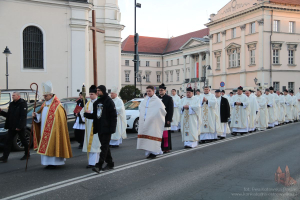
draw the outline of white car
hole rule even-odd
[[[125,103],[126,118],[127,122],[127,129],[131,129],[136,132],[138,132],[139,124],[139,107],[140,103],[145,99],[142,98],[138,98],[134,99]]]

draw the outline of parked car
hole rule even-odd
[[[35,100],[35,91],[33,91],[29,89],[11,89],[7,90],[1,90],[0,95],[0,108],[3,109],[7,109],[9,105],[9,104],[12,100],[12,96],[13,92],[20,92],[21,96],[25,101],[29,103],[33,103]],[[42,101],[38,93],[37,100],[38,101]]]
[[[132,129],[133,131],[138,132],[139,124],[139,108],[138,110],[140,103],[145,99],[141,98],[137,98],[132,100],[131,100],[124,104],[126,113],[127,127],[127,129]]]
[[[80,98],[78,97],[69,97],[61,99],[61,101],[75,101],[75,102]],[[86,97],[86,101],[89,101],[91,99],[88,97]]]
[[[68,101],[61,101],[61,102],[63,106],[66,111],[67,117],[67,121],[70,138],[74,138],[75,137],[73,127],[76,117],[75,117],[73,112],[76,106],[76,102]],[[29,144],[30,138],[30,134],[32,122],[32,114],[34,106],[34,104],[29,104],[28,106],[27,117],[26,134],[26,138]],[[5,118],[2,116],[0,116],[0,146],[3,146],[5,141],[6,136],[8,132],[8,130],[4,129]],[[14,150],[20,151],[24,150],[24,148],[20,140],[18,135],[16,135],[13,142],[13,146],[12,146]],[[36,112],[38,112],[39,111],[42,104],[42,102],[37,102],[36,108]]]

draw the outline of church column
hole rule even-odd
[[[209,75],[209,84],[211,87],[212,89],[213,87],[213,69],[215,69],[213,59],[212,61],[213,57],[214,56],[210,56],[210,63],[211,69],[209,73],[210,77]],[[211,34],[209,35],[210,41],[210,55],[213,55],[213,51],[212,53],[213,49],[212,47],[213,41],[213,34]]]
[[[260,78],[261,86],[264,86],[265,81],[264,74],[264,70],[263,72],[264,66],[264,48],[263,50],[264,46],[264,35],[263,37],[264,31],[263,33],[264,29],[264,19],[262,19],[257,21],[259,25],[259,43],[258,41],[259,49],[259,70],[261,70],[261,74]]]
[[[201,82],[202,72],[202,53],[201,52],[197,53],[199,54],[199,72],[198,73],[199,79]]]
[[[193,64],[192,66],[193,62],[193,57],[195,56],[191,55],[190,56],[190,77],[189,78],[191,83],[192,76]]]
[[[245,30],[246,26],[245,24],[241,26],[240,25],[241,33],[241,52],[240,50],[241,56],[241,66],[240,81],[240,85],[245,86],[246,86],[246,72],[245,74],[246,69],[245,54]]]
[[[89,27],[88,13],[88,9],[79,9],[76,7],[71,7],[71,25],[70,23],[71,30],[71,96],[77,96],[79,92],[77,91],[81,91],[84,82],[87,88],[88,88],[90,84],[89,79],[89,33],[88,27]]]
[[[184,60],[184,84],[185,82],[187,73],[186,62],[186,57],[188,56],[185,55],[183,56]]]
[[[221,31],[222,35],[222,82],[223,80],[226,84],[226,50],[225,52],[226,44],[226,31],[225,29],[222,33]]]
[[[209,81],[208,76],[211,70],[208,70],[208,68],[210,65],[210,51],[208,50],[204,53],[206,53],[206,66],[205,71],[206,69],[205,77],[207,83],[209,83],[204,85],[210,85],[210,82],[209,84],[210,80]]]

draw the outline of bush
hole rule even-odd
[[[135,87],[132,85],[129,85],[122,87],[120,91],[119,95],[123,101],[128,101],[133,99],[137,97],[139,97],[140,93],[140,91],[137,87],[136,90],[136,96],[134,96],[134,91]]]

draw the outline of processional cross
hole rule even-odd
[[[94,85],[97,86],[97,39],[96,34],[97,32],[101,33],[105,33],[105,30],[99,29],[96,27],[96,11],[94,10],[92,10],[92,27],[91,25],[90,30],[92,30],[93,34],[92,36],[93,40],[93,64],[94,80]]]

